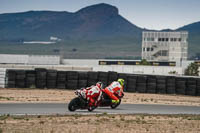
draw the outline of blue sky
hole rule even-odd
[[[155,29],[159,30],[168,28],[175,29],[182,26],[195,22],[200,21],[200,0],[0,0],[0,13],[20,12],[32,10],[43,10],[64,11],[75,12],[80,9],[87,6],[100,3],[105,3],[113,5],[119,8],[119,13],[128,20],[134,24],[142,28]]]

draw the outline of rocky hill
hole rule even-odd
[[[92,44],[96,49],[104,47],[106,48],[104,49],[112,52],[112,47],[119,51],[119,56],[124,56],[126,52],[136,52],[139,57],[141,49],[141,45],[142,31],[146,30],[131,23],[120,15],[118,9],[114,6],[102,3],[103,4],[99,4],[86,7],[76,12],[72,12],[40,11],[31,11],[19,13],[12,13],[0,14],[0,53],[8,53],[12,51],[12,53],[31,53],[35,50],[38,53],[42,53],[42,47],[37,45],[37,49],[31,45],[32,49],[28,51],[26,50],[31,48],[28,46],[22,46],[6,45],[7,42],[17,43],[18,44],[24,41],[48,41],[51,36],[61,39],[62,47],[61,49],[70,50],[66,48],[71,45],[70,49],[73,49],[74,45],[76,45],[76,49],[80,49],[83,47],[88,50]],[[185,30],[189,32],[189,54],[192,55],[200,51],[200,22],[196,22],[179,28],[175,31]],[[54,47],[48,49],[53,52],[57,46]],[[124,53],[120,55],[120,51],[124,51]],[[46,46],[43,51],[46,50],[48,54]],[[107,48],[108,44],[111,49]],[[128,54],[131,56],[133,54]],[[166,30],[169,31],[170,29]]]
[[[128,21],[120,15],[119,16],[118,10],[116,7],[106,4],[99,4],[84,8],[74,13],[66,12],[42,11],[30,11],[21,13],[17,13],[1,14],[0,17],[0,40],[48,40],[50,36],[55,36],[64,40],[91,40],[108,39],[112,39],[122,37],[130,37],[139,39],[142,30],[138,27]]]

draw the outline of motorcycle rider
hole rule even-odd
[[[102,91],[103,87],[103,83],[101,82],[97,82],[95,87],[94,85],[91,86],[86,88],[86,98],[89,103],[89,107],[97,107],[98,105],[98,103],[101,99]]]
[[[112,99],[111,102],[116,104],[119,103],[119,98],[117,96],[121,97],[125,94],[123,92],[124,84],[124,80],[122,79],[118,79],[117,81],[113,81],[109,86],[102,90]]]

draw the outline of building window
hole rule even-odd
[[[181,38],[170,38],[171,43],[172,42],[181,41]]]
[[[155,49],[151,48],[151,52],[152,51]]]
[[[150,51],[150,48],[147,48],[147,51]]]
[[[146,41],[154,41],[154,38],[146,38]]]
[[[143,48],[143,51],[145,51],[145,48]]]
[[[161,42],[168,42],[169,40],[169,38],[158,38],[158,41]]]
[[[168,52],[169,51],[165,50],[160,51],[162,52],[162,56],[168,56]]]

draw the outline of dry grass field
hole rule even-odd
[[[114,115],[102,114],[100,115],[80,115],[58,116],[0,116],[0,133],[200,133],[200,115],[190,115]]]

